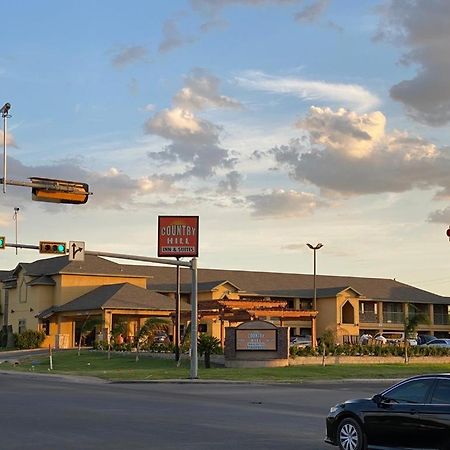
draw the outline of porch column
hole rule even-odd
[[[108,310],[104,310],[103,313],[104,330],[103,331],[103,340],[107,342],[109,341],[109,337],[112,330],[112,316],[113,316],[112,312]]]
[[[316,321],[316,317],[311,317],[311,337],[312,343],[311,341],[312,347],[312,348],[316,348],[317,344],[317,338]]]

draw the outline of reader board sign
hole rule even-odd
[[[164,256],[181,257],[194,257],[198,256],[198,244],[199,216],[158,216],[158,257]]]
[[[275,351],[277,350],[277,329],[236,329],[236,350],[244,350],[249,351],[253,350],[264,351],[264,350]]]

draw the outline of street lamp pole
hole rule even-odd
[[[323,247],[323,243],[319,243],[315,246],[312,245],[308,243],[306,245],[311,249],[313,250],[314,258],[314,265],[313,286],[313,310],[317,312],[317,299],[316,280],[316,251]]]
[[[4,105],[0,110],[1,117],[3,118],[3,193],[6,193],[6,181],[7,163],[6,148],[7,142],[6,137],[7,139],[7,118],[11,116],[9,116],[9,111],[11,106],[10,103],[5,103]]]
[[[17,246],[18,240],[18,217],[19,209],[20,208],[16,207],[14,209],[14,214],[13,219],[15,222],[15,240]],[[18,247],[16,247],[16,256],[18,253]]]

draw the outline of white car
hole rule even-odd
[[[388,343],[391,344],[400,344],[404,342],[404,336],[405,336],[403,332],[385,332],[383,333],[377,333],[374,338],[375,340],[383,343],[384,344]],[[410,346],[416,346],[417,344],[417,339],[413,338],[407,338],[407,340]]]

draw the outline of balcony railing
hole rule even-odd
[[[446,325],[450,324],[450,315],[448,314],[438,313],[434,313],[434,324],[437,325]]]
[[[370,311],[367,311],[363,313],[360,313],[359,317],[361,323],[378,323],[378,314],[374,312]]]
[[[392,323],[399,324],[404,322],[404,313],[402,312],[383,312],[383,322],[386,323]]]

